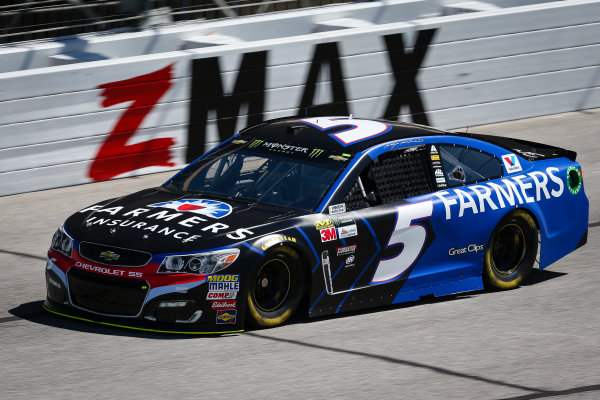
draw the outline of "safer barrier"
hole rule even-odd
[[[155,34],[158,47],[149,46],[149,32],[92,39],[76,53],[57,53],[55,44],[31,50],[29,69],[0,73],[0,195],[4,195],[179,168],[247,124],[281,116],[334,114],[406,120],[446,128],[452,128],[599,107],[600,0],[562,1],[499,9],[496,5],[510,2],[489,3],[483,12],[431,1],[417,0],[330,7],[320,13],[310,10],[246,18],[236,24],[226,21],[171,28]],[[24,57],[20,49],[4,49],[0,63],[10,55]],[[85,62],[88,53],[101,54],[104,60]],[[122,48],[136,48],[139,55],[124,57]],[[145,51],[135,43],[157,51]]]

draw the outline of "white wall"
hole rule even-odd
[[[99,37],[86,41],[94,44],[80,49],[85,53],[102,54],[105,60],[85,62],[75,59],[57,61],[61,44],[38,44],[29,49],[29,55],[9,48],[0,49],[0,66],[7,71],[0,74],[0,195],[4,195],[177,168],[193,157],[249,122],[302,113],[300,106],[310,82],[317,81],[311,105],[325,105],[309,113],[345,110],[357,116],[413,120],[444,128],[451,128],[600,107],[600,1],[558,1],[485,11],[460,13],[438,1],[417,0],[329,7],[324,11],[307,10],[233,20],[167,28],[162,31]],[[106,94],[100,86],[136,78],[136,85],[115,84],[114,105],[102,104]],[[406,47],[391,64],[385,36]],[[227,97],[238,83],[236,97],[214,98],[220,78]],[[391,98],[398,78],[406,95]],[[217,57],[221,74],[211,74],[210,65]],[[250,98],[250,108],[242,102],[239,112],[235,106],[238,98]],[[407,103],[387,114],[387,107],[397,101]],[[243,59],[255,69],[238,71]],[[315,50],[320,48],[322,60],[315,60]],[[19,64],[34,68],[14,70]],[[420,36],[420,48],[413,48]],[[315,74],[309,77],[312,64]]]

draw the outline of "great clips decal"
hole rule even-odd
[[[219,219],[224,217],[230,214],[232,210],[231,206],[225,203],[218,201],[203,199],[181,199],[181,200],[152,204],[148,207],[156,207],[172,209],[178,211],[190,212],[193,213],[208,216],[212,218]]]
[[[129,106],[123,113],[102,145],[91,165],[88,173],[91,179],[95,181],[107,180],[124,173],[151,166],[171,167],[175,166],[170,147],[176,143],[173,138],[159,138],[133,144],[127,144],[138,130],[143,121],[172,85],[172,71],[174,63],[164,68],[151,73],[129,79],[102,84],[96,88],[102,89],[101,96],[105,99],[101,102],[102,107],[109,107],[123,103],[130,102]]]

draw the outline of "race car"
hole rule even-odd
[[[109,325],[164,332],[221,333],[281,325],[299,310],[315,317],[417,300],[424,296],[440,296],[483,289],[500,290],[515,288],[525,281],[537,262],[541,270],[586,243],[589,205],[584,189],[581,168],[573,151],[527,141],[472,133],[449,132],[415,124],[349,117],[280,118],[246,128],[197,159],[161,186],[94,204],[72,214],[53,236],[46,267],[47,296],[44,308],[53,313]]]

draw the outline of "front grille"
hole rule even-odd
[[[118,247],[86,242],[81,242],[79,249],[80,255],[89,260],[109,265],[128,266],[141,266],[145,265],[151,260],[152,256],[150,253],[136,250],[126,249]]]
[[[71,268],[67,274],[68,278],[71,300],[75,305],[88,310],[100,313],[107,314],[127,316],[134,316],[138,314],[142,306],[149,288],[147,281],[136,279],[130,279],[100,275],[77,269]]]

